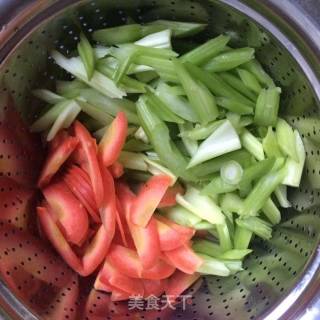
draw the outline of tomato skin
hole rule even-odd
[[[154,280],[160,280],[165,279],[172,275],[174,272],[176,268],[166,262],[161,258],[160,258],[157,263],[153,268],[149,269],[144,269],[142,272],[142,277],[143,279]]]
[[[123,165],[119,162],[118,163],[117,161],[113,163],[109,168],[112,175],[115,179],[117,179],[121,177],[124,173],[124,169]]]
[[[118,158],[123,147],[127,136],[128,123],[127,118],[124,112],[119,112],[116,117],[110,125],[106,131],[99,145],[99,152],[102,158],[104,166],[108,167],[114,164]]]
[[[166,288],[166,279],[162,280],[150,280],[144,279],[143,281],[145,292],[145,298],[147,298],[150,296],[156,296],[158,297],[165,292]]]
[[[158,208],[164,208],[174,206],[177,204],[176,199],[177,194],[179,194],[183,195],[185,191],[183,187],[178,183],[175,184],[175,185],[169,188],[168,189],[161,200],[158,206]]]

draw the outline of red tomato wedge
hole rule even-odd
[[[124,246],[129,247],[127,239],[128,232],[126,232],[126,222],[124,218],[123,216],[122,218],[122,208],[118,199],[116,197],[116,209],[117,207],[116,214],[116,219],[118,228],[121,236],[122,242]]]
[[[79,245],[83,242],[87,235],[89,225],[88,222],[88,216],[86,211],[67,186],[63,181],[59,182],[56,182],[46,187],[42,191],[52,211],[58,222],[59,226],[67,241],[74,244]]]
[[[115,179],[120,178],[124,173],[124,169],[123,165],[119,162],[116,161],[116,162],[111,165],[110,168],[109,168],[112,175]]]
[[[68,159],[71,154],[75,149],[78,143],[78,139],[74,137],[68,136],[62,140],[57,143],[56,142],[57,146],[50,151],[43,167],[38,181],[38,186],[41,188],[48,184],[52,178],[58,171],[66,160]]]
[[[48,144],[49,153],[57,149],[63,142],[63,141],[69,137],[70,137],[70,135],[67,130],[60,130],[56,135],[53,140],[51,140]]]
[[[177,204],[176,199],[177,194],[179,194],[183,195],[184,193],[184,188],[178,183],[177,183],[173,186],[168,188],[168,189],[161,200],[158,206],[158,208],[162,208],[174,206]]]
[[[171,181],[170,177],[163,175],[157,175],[150,178],[141,189],[137,197],[134,201],[131,208],[131,222],[142,227],[146,227],[149,222],[152,215],[156,209],[164,195],[170,185]]]
[[[129,300],[131,296],[132,298],[132,294],[126,292],[118,289],[117,288],[113,288],[111,296],[111,301],[116,302],[118,302],[128,300]],[[124,320],[125,316],[125,314],[123,317]]]
[[[101,175],[98,161],[97,154],[96,140],[93,138],[91,136],[87,129],[77,120],[74,124],[74,132],[79,141],[79,152],[81,152],[85,158],[85,163],[82,163],[82,165],[89,175],[93,189],[96,202],[98,208],[100,207],[103,201],[104,196],[104,192],[102,179]]]
[[[198,268],[202,265],[203,261],[192,249],[189,245],[184,245],[174,250],[164,252],[164,254],[170,263],[178,269],[188,274],[192,274],[196,272]]]
[[[200,278],[200,274],[199,273],[195,273],[190,275],[177,270],[168,280],[166,291],[167,297],[170,297],[170,300],[173,302],[186,290]]]
[[[124,112],[119,112],[116,117],[110,125],[106,131],[104,135],[99,144],[99,152],[102,158],[104,166],[108,167],[115,163],[118,158],[123,147],[126,139],[127,135],[128,124],[126,116]]]
[[[150,280],[144,279],[143,281],[142,279],[144,286],[144,294],[145,298],[147,298],[151,296],[155,296],[158,297],[165,292],[166,288],[166,280]]]
[[[142,271],[142,277],[143,279],[156,280],[160,280],[165,279],[172,275],[174,272],[176,268],[168,263],[161,259],[160,258],[158,262],[153,268],[150,269],[146,269]]]

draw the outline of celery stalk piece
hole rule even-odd
[[[218,111],[214,97],[208,89],[200,82],[195,81],[181,62],[177,60],[173,61],[179,79],[186,93],[191,105],[201,122],[201,123],[205,124],[216,119],[218,115]]]
[[[215,99],[218,105],[230,111],[238,114],[243,115],[253,114],[253,109],[252,107],[245,104],[234,99],[227,98],[223,97],[219,97]]]
[[[216,227],[218,234],[220,246],[224,252],[232,249],[232,244],[228,227],[226,223],[222,223],[224,224],[217,224]]]
[[[257,96],[255,92],[253,92],[247,87],[245,85],[241,80],[240,78],[230,72],[221,72],[219,75],[226,83],[243,95],[249,99],[254,102],[256,102],[257,98]]]
[[[62,96],[68,99],[73,99],[79,96],[81,91],[85,89],[89,88],[85,83],[77,79],[70,81],[57,81],[56,84],[56,88],[58,95]]]
[[[136,56],[157,57],[155,58],[169,59],[177,57],[178,55],[177,53],[170,49],[158,48],[156,48],[144,46],[133,44],[123,44],[118,46],[119,49],[124,51],[124,52],[128,51],[130,52],[132,50],[136,52]]]
[[[147,157],[151,160],[160,162],[160,159],[157,153],[153,151],[149,151],[145,152]]]
[[[185,136],[184,135],[183,133],[193,129],[193,127],[192,123],[186,122],[188,123],[180,124],[179,125],[179,129],[181,138],[184,145],[186,149],[191,157],[196,153],[198,148],[198,144],[197,141],[195,141]]]
[[[274,193],[281,207],[286,208],[288,208],[292,206],[290,202],[288,201],[287,196],[287,186],[285,185],[281,185],[276,188]]]
[[[147,163],[148,169],[149,172],[154,175],[166,175],[171,178],[171,182],[170,186],[173,186],[176,182],[178,178],[167,168],[163,166],[157,162],[152,160],[147,157],[146,156],[144,161]]]
[[[81,109],[76,101],[72,100],[69,103],[59,115],[56,119],[47,136],[47,141],[51,141],[60,130],[63,129],[69,128],[78,115],[80,113]]]
[[[193,228],[196,230],[209,230],[213,228],[214,226],[208,222],[206,221],[200,221],[200,222],[194,225]]]
[[[249,71],[253,74],[255,75],[255,76],[261,84],[269,88],[274,88],[275,86],[274,82],[271,77],[267,74],[259,62],[255,59],[252,60],[243,65],[243,68],[247,69]]]
[[[75,58],[71,58],[69,59],[65,57],[57,51],[53,51],[51,55],[58,65],[84,82],[91,87],[95,89],[101,93],[112,98],[121,98],[127,95],[123,90],[119,89],[113,81],[106,76],[99,72],[95,71],[91,79],[92,80],[88,80],[85,68],[80,58],[79,57]]]
[[[285,171],[282,167],[279,171],[271,172],[262,177],[256,184],[250,193],[245,200],[241,212],[240,210],[240,215],[253,216],[257,215],[259,211],[264,206],[268,199],[275,190],[281,183],[285,175]]]
[[[240,198],[237,194],[233,193],[227,193],[221,197],[220,203],[221,209],[222,207],[223,212],[227,211],[238,214],[240,212],[243,205],[243,199]]]
[[[257,100],[255,112],[254,121],[257,125],[264,126],[275,126],[277,122],[278,116],[279,107],[281,90],[278,86],[273,88],[266,89],[262,89]]]
[[[142,46],[157,48],[168,49],[172,49],[171,40],[171,35],[172,33],[170,29],[165,30],[150,34],[139,40],[134,43],[134,44]]]
[[[205,275],[210,275],[223,276],[228,277],[231,273],[229,269],[226,265],[226,264],[212,257],[204,255],[205,254],[198,254],[203,260],[204,261],[202,265],[197,269],[197,273],[198,272]]]
[[[279,210],[272,200],[270,197],[262,208],[262,211],[267,218],[273,226],[274,225],[279,224],[281,221],[281,214]]]
[[[284,120],[280,118],[279,118],[277,122],[276,129],[276,135],[278,143],[282,152],[286,155],[287,155],[294,160],[298,162],[299,162],[299,160],[296,148],[296,138],[292,127]]]
[[[101,59],[105,57],[110,54],[111,49],[110,47],[106,47],[101,45],[99,45],[93,48],[94,56],[96,60]]]
[[[151,71],[146,71],[138,73],[135,75],[138,80],[143,83],[147,84],[152,81],[158,78],[158,74],[154,71],[153,71],[149,70]]]
[[[185,65],[192,77],[202,82],[215,96],[231,98],[240,102],[248,105],[254,107],[254,103],[249,99],[237,91],[231,86],[226,82],[225,82],[219,74],[212,74],[190,63],[185,63]]]
[[[176,198],[177,202],[178,203],[185,208],[201,218],[201,219],[209,222],[212,224],[224,224],[225,218],[221,210],[212,199],[207,196],[201,195],[199,190],[193,187],[188,186],[187,191],[184,196],[178,194]]]
[[[92,118],[96,120],[100,123],[105,126],[110,124],[113,120],[114,118],[108,113],[102,109],[96,106],[90,104],[86,102],[81,100],[77,100],[78,103],[82,111],[88,115]]]
[[[229,152],[237,150],[241,148],[241,145],[239,137],[229,120],[225,120],[225,122],[218,127],[205,141],[201,143],[196,154],[194,155],[189,163],[188,169],[208,160]]]
[[[220,171],[220,175],[222,179],[224,182],[232,185],[236,185],[241,181],[243,174],[243,169],[241,165],[237,162],[233,160],[232,160],[228,162],[227,162],[221,167]]]
[[[80,41],[77,46],[77,48],[78,52],[86,71],[88,81],[89,79],[90,81],[94,73],[95,67],[95,57],[93,49],[90,43],[86,37],[82,32],[80,35]]]
[[[271,225],[267,222],[259,218],[255,217],[248,217],[246,218],[238,218],[236,221],[237,225],[248,230],[252,232],[258,236],[266,240],[269,240],[272,236],[272,230]]]
[[[58,117],[66,108],[70,103],[72,101],[68,100],[65,100],[58,103],[53,106],[44,114],[33,123],[30,128],[31,132],[41,132],[47,130],[55,121]]]
[[[238,260],[224,260],[220,259],[220,261],[224,263],[230,271],[230,274],[235,274],[241,271],[243,271],[242,261]]]
[[[147,144],[149,143],[149,141],[148,137],[142,127],[139,127],[137,131],[134,133],[134,137],[137,139],[142,141]]]
[[[61,102],[66,99],[64,97],[53,92],[49,90],[45,89],[37,89],[32,91],[32,94],[36,97],[50,104],[54,105]]]
[[[250,72],[244,69],[238,68],[237,71],[239,75],[240,78],[247,88],[248,88],[259,95],[262,89],[262,88],[255,76]]]
[[[240,119],[239,126],[241,127],[245,127],[251,125],[253,122],[253,117],[251,116],[242,116]]]
[[[286,175],[282,183],[289,186],[295,187],[299,187],[301,180],[302,175],[306,157],[306,154],[303,142],[299,133],[296,129],[294,133],[296,141],[296,149],[299,160],[298,162],[290,158],[287,159],[285,166],[286,171]]]
[[[196,239],[193,243],[192,247],[194,251],[200,254],[205,254],[205,255],[217,258],[223,254],[224,252],[219,245],[211,241],[207,240],[200,239]]]
[[[214,177],[209,184],[202,189],[201,194],[208,196],[211,196],[225,193],[232,192],[236,190],[237,190],[237,185],[230,184],[226,182],[222,179],[220,175],[215,177]]]
[[[124,151],[135,152],[142,152],[147,151],[152,149],[152,146],[149,145],[139,140],[137,140],[133,138],[129,139],[129,141],[128,139],[123,148]]]
[[[189,62],[195,65],[201,65],[207,62],[225,49],[225,47],[229,41],[231,39],[227,36],[221,35],[217,37],[208,41],[183,55],[180,59],[182,63],[187,62]]]
[[[172,86],[170,90],[171,94],[175,95],[176,96],[186,96],[186,94],[182,86],[176,85],[177,86]]]
[[[170,108],[170,110],[183,119],[184,119],[191,122],[198,122],[198,117],[188,101],[183,97],[175,95],[173,91],[171,86],[168,85],[163,82],[160,82],[157,87],[156,89],[156,93],[159,98]]]
[[[190,36],[198,33],[202,31],[206,28],[207,24],[197,23],[184,22],[165,20],[157,20],[146,24],[148,25],[152,25],[159,26],[165,29],[170,29],[172,32],[172,36],[177,38],[181,38]]]
[[[253,59],[254,57],[255,50],[252,48],[243,48],[239,49],[234,49],[220,54],[220,55],[216,56],[209,61],[204,65],[204,69],[210,72],[218,72],[227,71],[235,68]]]
[[[253,235],[253,232],[245,228],[241,227],[238,224],[235,229],[234,240],[234,248],[239,250],[243,250],[248,249],[251,240]]]
[[[187,226],[189,227],[193,227],[199,223],[201,222],[201,218],[191,212],[183,207],[178,205],[174,206],[165,210],[165,216],[169,219],[181,225]]]
[[[240,137],[242,145],[245,149],[249,152],[258,160],[264,160],[265,158],[263,147],[262,143],[252,134],[246,129],[243,129],[243,131]]]
[[[122,151],[119,157],[118,161],[126,168],[141,171],[148,171],[148,166],[146,162],[145,161],[146,157],[144,154],[125,151]]]
[[[268,128],[267,134],[264,138],[262,142],[263,148],[265,153],[269,158],[274,157],[283,157],[283,155],[280,149],[280,147],[278,143],[276,135],[271,126],[269,127]]]
[[[227,251],[219,255],[219,259],[228,260],[243,260],[246,256],[252,252],[252,250],[250,249],[234,249]]]

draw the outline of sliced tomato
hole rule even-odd
[[[117,182],[116,185],[116,190],[117,196],[119,200],[125,216],[127,218],[129,217],[131,208],[132,205],[134,200],[136,199],[136,195],[132,192],[129,186],[123,182]]]
[[[169,297],[172,302],[174,301],[186,290],[200,278],[200,274],[198,273],[191,274],[187,274],[178,270],[168,279],[168,282],[166,290],[167,297]]]
[[[119,112],[116,117],[110,125],[106,131],[104,135],[99,144],[99,152],[101,155],[104,166],[108,167],[115,163],[118,158],[123,147],[126,139],[127,135],[128,124],[126,116],[124,112]]]
[[[97,153],[96,140],[91,137],[91,135],[85,127],[77,120],[74,125],[74,132],[79,141],[79,153],[83,152],[83,156],[85,157],[85,162],[80,165],[88,172],[93,189],[96,202],[98,208],[100,207],[103,201],[104,195],[103,184],[102,180],[98,161],[97,157]]]
[[[59,182],[56,182],[48,186],[42,190],[43,194],[49,205],[53,213],[58,221],[59,226],[67,241],[74,244],[79,245],[83,242],[87,235],[89,225],[87,213],[83,206],[63,181]]]
[[[120,178],[124,173],[124,169],[123,165],[119,162],[117,162],[117,161],[113,163],[110,167],[111,168],[109,168],[112,175],[115,179]]]
[[[132,298],[132,294],[129,293],[116,288],[115,287],[112,291],[111,297],[111,301],[116,302],[128,300],[129,300],[131,296]]]
[[[104,281],[104,283],[101,279],[101,274],[100,271],[96,278],[94,284],[94,289],[97,290],[109,293],[111,293],[115,288],[111,286],[108,282]]]
[[[151,177],[141,189],[137,197],[134,201],[131,208],[131,222],[142,227],[146,227],[149,222],[151,217],[159,204],[165,193],[170,185],[171,181],[170,177],[163,175],[158,175]]]
[[[145,296],[147,298],[151,296],[155,296],[157,297],[164,293],[166,289],[166,280],[150,280],[144,279],[143,282],[144,286]]]
[[[202,265],[203,261],[192,249],[189,245],[184,245],[174,250],[164,252],[164,254],[167,258],[170,263],[178,269],[188,274],[192,274],[196,272],[198,268]]]
[[[125,230],[128,229],[127,226],[126,220],[122,216],[121,211],[122,213],[122,208],[120,203],[118,199],[116,197],[116,209],[117,207],[116,214],[116,219],[119,232],[121,236],[122,242],[124,246],[129,247],[127,239],[128,232]]]
[[[158,206],[158,208],[162,208],[174,206],[177,204],[176,199],[177,194],[179,194],[183,195],[184,193],[184,188],[178,183],[177,183],[173,186],[168,188],[168,189],[161,200]]]
[[[58,148],[63,142],[65,140],[69,137],[70,137],[70,134],[67,132],[69,131],[62,129],[64,130],[60,130],[52,140],[48,143],[48,147],[49,153],[50,153]]]
[[[173,266],[169,264],[162,259],[159,259],[158,263],[152,268],[150,269],[144,269],[142,272],[142,277],[143,279],[156,280],[161,280],[167,278],[173,274],[176,268]]]

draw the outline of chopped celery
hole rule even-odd
[[[176,198],[177,202],[178,203],[202,219],[207,221],[213,224],[224,224],[225,218],[221,210],[215,203],[212,199],[206,196],[200,194],[200,191],[188,185],[187,193],[183,196],[178,194]]]
[[[149,172],[154,175],[158,175],[161,174],[166,175],[171,178],[171,186],[172,186],[176,183],[177,179],[177,176],[176,176],[168,169],[163,166],[157,162],[152,160],[147,157],[146,156],[144,161],[147,163],[148,169]]]
[[[294,160],[298,162],[299,160],[297,153],[296,146],[296,138],[292,127],[284,120],[280,118],[279,118],[277,122],[276,129],[276,135],[279,146],[282,152],[290,157]]]
[[[253,74],[254,74],[260,83],[268,87],[268,88],[272,88],[275,87],[274,81],[272,79],[265,71],[259,62],[255,59],[252,60],[243,65],[243,69],[244,68],[248,70]]]
[[[238,260],[221,260],[223,259],[219,260],[224,263],[230,271],[230,274],[236,274],[238,272],[243,270],[242,261]]]
[[[220,204],[221,207],[224,213],[226,211],[234,213],[239,213],[241,210],[243,203],[243,201],[237,194],[233,193],[227,193],[221,197]]]
[[[214,97],[204,84],[200,82],[195,81],[181,62],[175,59],[174,64],[178,77],[186,93],[191,105],[196,113],[197,113],[201,123],[205,124],[216,119],[218,115],[218,111]]]
[[[274,225],[280,223],[281,219],[281,214],[279,210],[270,197],[262,208],[262,211],[269,221]]]
[[[211,40],[210,40],[203,44],[190,51],[185,54],[180,58],[181,62],[189,62],[195,65],[201,65],[205,63],[218,54],[224,50],[226,46],[230,39],[228,36],[221,35]]]
[[[79,95],[82,90],[83,89],[87,89],[88,87],[86,84],[81,81],[77,79],[70,81],[57,81],[56,84],[57,93],[62,96],[68,99],[73,99],[79,96]]]
[[[99,142],[102,139],[108,127],[109,126],[104,126],[106,127],[103,127],[99,129],[94,132],[93,131],[93,135]],[[128,149],[127,151],[129,151]]]
[[[258,94],[261,92],[262,88],[259,83],[255,76],[250,72],[244,69],[239,68],[240,69],[237,69],[240,78],[245,85],[247,87],[254,92]]]
[[[110,47],[106,47],[101,45],[97,45],[97,46],[93,48],[94,54],[96,60],[101,59],[105,57],[110,54],[111,49]]]
[[[182,86],[177,85],[175,86],[170,87],[170,91],[173,95],[178,96],[186,96],[186,94]]]
[[[227,98],[223,97],[218,97],[216,100],[217,104],[222,107],[228,110],[241,115],[252,114],[253,114],[253,109],[252,107],[245,104],[234,99]]]
[[[32,94],[36,97],[50,104],[52,104],[54,105],[61,102],[66,99],[64,97],[57,94],[49,90],[45,89],[37,89],[32,91]]]
[[[92,77],[94,73],[95,65],[95,57],[93,49],[90,43],[86,37],[82,32],[80,35],[80,41],[77,46],[77,48],[78,52],[86,71],[87,75],[87,79],[90,80]]]
[[[219,245],[211,241],[207,240],[200,239],[196,239],[193,243],[192,247],[195,252],[209,256],[218,258],[218,257],[224,253],[224,252]]]
[[[172,48],[171,41],[171,31],[172,30],[169,29],[165,30],[150,34],[139,40],[134,43],[137,45],[149,47],[166,49],[170,49]]]
[[[286,175],[282,183],[285,185],[288,185],[294,187],[299,187],[301,180],[302,175],[306,157],[306,154],[303,142],[298,131],[296,130],[295,129],[294,133],[296,141],[296,149],[299,160],[298,162],[290,158],[287,159],[285,166],[286,171]]]
[[[173,207],[166,210],[165,211],[165,216],[169,219],[177,223],[185,226],[192,227],[201,222],[201,218],[191,212],[182,206],[177,205]]]
[[[246,218],[238,218],[236,221],[237,225],[252,232],[258,236],[266,240],[270,239],[272,236],[272,229],[270,224],[259,218],[255,217],[248,217]]]
[[[146,84],[152,81],[158,77],[157,73],[154,71],[144,71],[136,74],[136,78],[141,82]],[[139,67],[141,66],[136,66]]]
[[[142,141],[147,144],[148,142],[149,144],[149,140],[145,132],[142,127],[139,127],[137,131],[134,133],[134,137],[137,139]]]
[[[232,160],[228,162],[227,162],[221,167],[220,171],[220,175],[222,179],[224,182],[232,185],[236,185],[241,181],[243,174],[243,169],[241,165],[237,162],[233,160]]]
[[[262,143],[251,133],[246,129],[243,129],[243,131],[240,137],[241,141],[243,147],[247,150],[258,160],[264,160],[265,158],[263,147]]]
[[[287,208],[291,207],[291,203],[288,201],[287,196],[287,186],[285,185],[279,185],[275,190],[275,195],[281,207],[286,208]]]
[[[272,126],[276,125],[278,117],[279,106],[280,100],[281,89],[277,87],[266,89],[262,89],[257,100],[255,112],[254,122],[258,125],[263,126],[267,126],[271,125]]]
[[[245,256],[246,256],[252,252],[252,250],[250,249],[233,249],[228,251],[227,251],[219,255],[220,260],[221,259],[230,260],[241,260],[245,258]]]
[[[151,160],[160,162],[160,159],[157,153],[152,151],[147,151],[146,154],[148,158],[149,159]]]
[[[226,264],[212,257],[201,254],[198,255],[203,259],[204,262],[196,271],[202,274],[212,275],[223,276],[229,276],[231,272],[230,271]]]
[[[239,137],[229,120],[226,120],[200,145],[196,154],[192,158],[188,166],[188,169],[208,160],[229,152],[234,151],[241,148],[241,145]]]
[[[201,194],[209,196],[226,193],[234,191],[237,189],[237,185],[234,185],[226,182],[222,179],[220,175],[215,177],[214,177],[208,185],[204,187],[204,188],[201,192]]]
[[[226,223],[222,223],[224,224],[217,224],[216,227],[218,234],[220,246],[224,252],[232,249],[232,244],[228,227]]]
[[[209,61],[204,65],[204,69],[210,72],[216,72],[227,71],[235,68],[253,59],[254,57],[255,50],[252,48],[243,48],[239,49],[234,49],[220,54],[220,55],[216,56]]]
[[[146,156],[144,154],[125,151],[122,151],[119,157],[118,161],[126,168],[134,170],[142,171],[146,171],[148,170],[148,166],[146,162],[145,161]]]
[[[262,142],[263,148],[268,158],[269,157],[283,157],[283,155],[280,149],[275,132],[273,131],[272,127],[268,127],[267,135],[264,138]]]
[[[248,248],[251,240],[252,238],[253,232],[245,228],[240,227],[242,226],[237,225],[235,229],[234,240],[234,248],[236,249],[243,250]]]
[[[213,228],[213,225],[210,223],[206,221],[202,221],[198,223],[193,226],[194,229],[197,230],[209,230]]]
[[[186,149],[191,157],[197,152],[198,147],[198,143],[195,141],[191,139],[186,136],[184,136],[184,133],[191,129],[192,131],[193,127],[192,123],[186,123],[184,124],[179,124],[180,135],[183,143]]]
[[[151,148],[153,147],[141,141],[133,138],[130,139],[129,140],[128,139],[123,148],[123,150],[133,152],[141,152],[145,151],[153,149]]]

